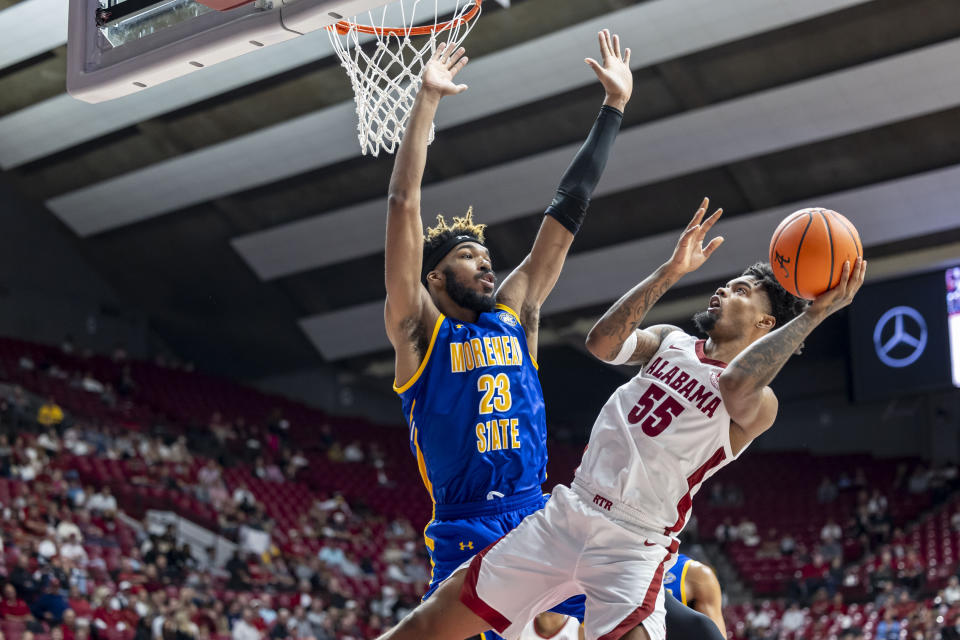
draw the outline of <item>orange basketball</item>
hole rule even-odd
[[[785,218],[777,228],[772,237],[769,252],[770,262],[777,279],[786,290],[799,297],[810,300],[839,283],[844,262],[849,260],[852,268],[857,257],[862,256],[862,244],[857,230],[849,220],[835,211],[819,208],[807,208],[795,212]]]

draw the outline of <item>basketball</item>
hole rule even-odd
[[[781,222],[774,233],[770,244],[769,259],[777,279],[784,288],[798,297],[811,300],[839,283],[844,262],[849,260],[852,267],[856,258],[862,256],[862,245],[858,232],[852,223],[842,215],[832,210],[820,208],[807,208],[792,213]]]

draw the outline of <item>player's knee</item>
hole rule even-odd
[[[412,637],[424,638],[430,635],[431,630],[436,630],[439,622],[433,614],[431,608],[425,607],[419,607],[413,611],[409,617],[410,629]]]

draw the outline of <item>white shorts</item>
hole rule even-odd
[[[557,486],[544,509],[528,516],[513,530],[462,566],[469,567],[459,599],[506,639],[516,640],[527,622],[540,613],[575,595],[586,594],[585,628],[586,640],[616,640],[641,623],[652,640],[665,640],[665,612],[662,578],[675,561],[675,553],[614,522],[595,505],[587,502],[566,486]]]

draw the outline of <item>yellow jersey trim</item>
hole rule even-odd
[[[685,583],[686,575],[691,563],[688,559],[687,563],[685,563],[681,572],[680,580],[680,584],[681,600],[682,604],[686,606],[688,605],[688,600]]]
[[[414,426],[414,443],[416,450],[416,454],[418,469],[425,487],[431,500],[432,506],[432,511],[431,518],[424,529],[423,535],[426,547],[432,552],[435,548],[435,541],[427,535],[427,531],[435,519],[435,502],[433,492],[432,485],[427,474],[425,460],[422,452],[419,446],[417,429]],[[432,584],[435,568],[435,564],[431,553],[431,577],[430,581]]]
[[[503,304],[497,303],[494,307],[507,312],[515,318],[522,328],[522,324],[519,316],[513,309],[508,306]]]
[[[442,323],[446,317],[442,312],[438,317],[425,355],[416,373],[402,387],[398,387],[394,380],[393,388],[396,393],[401,394],[408,390],[419,378],[426,367],[428,363],[438,334]]]
[[[506,305],[499,303],[495,304],[495,308],[502,310],[512,315],[517,321],[519,326],[522,328],[523,326],[519,316],[516,311]],[[539,367],[536,360],[528,350],[528,355],[533,365],[537,371],[539,371]]]

